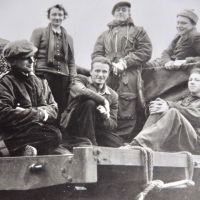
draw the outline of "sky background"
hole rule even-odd
[[[96,39],[103,31],[107,29],[107,25],[112,19],[111,11],[114,4],[119,1],[115,0],[0,0],[0,37],[11,41],[21,39],[30,39],[31,34],[34,29],[40,27],[44,27],[48,25],[47,13],[47,9],[53,5],[58,3],[63,5],[69,13],[69,17],[63,22],[63,25],[69,34],[73,37],[74,41],[75,56],[76,64],[83,67],[90,68],[90,58]],[[196,13],[200,16],[200,0],[129,0],[132,4],[132,17],[136,25],[144,27],[148,34],[153,44],[153,52],[152,59],[160,56],[161,52],[165,49],[176,34],[176,14],[183,9],[195,9]],[[200,21],[197,26],[197,29],[200,30]]]

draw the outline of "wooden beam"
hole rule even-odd
[[[96,158],[98,165],[111,165],[130,166],[143,166],[143,163],[141,157],[141,153],[139,150],[125,149],[114,148],[104,147],[97,147],[93,148],[94,153],[93,153]],[[153,152],[153,165],[156,167],[187,167],[187,155],[179,152],[175,153],[159,152]],[[200,155],[193,155],[194,162],[195,166],[195,168],[200,168]],[[84,148],[88,148],[89,147],[85,147],[81,149],[83,150]]]

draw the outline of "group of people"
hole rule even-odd
[[[188,85],[190,95],[178,102],[172,102],[157,98],[149,103],[149,108],[147,108],[143,91],[142,68],[161,67],[167,70],[180,69],[190,63],[200,63],[200,34],[196,29],[198,17],[193,10],[184,10],[177,14],[177,34],[167,49],[163,51],[161,58],[151,61],[152,47],[151,41],[143,27],[136,26],[131,16],[131,4],[127,1],[120,1],[114,5],[112,11],[113,21],[108,24],[108,29],[99,36],[96,42],[91,56],[92,60],[89,76],[77,73],[74,56],[73,40],[61,24],[68,14],[63,5],[57,4],[47,10],[47,15],[50,22],[46,28],[37,28],[32,33],[30,41],[24,40],[10,42],[3,48],[3,56],[8,63],[10,69],[8,73],[0,79],[0,131],[1,135],[0,146],[0,153],[4,156],[58,154],[65,154],[70,152],[66,149],[66,144],[71,138],[82,139],[85,145],[95,145],[113,147],[122,147],[129,148],[136,145],[152,148],[157,151],[175,151],[186,150],[196,153],[200,153],[200,135],[199,131],[200,125],[200,69],[196,68],[191,70]],[[139,117],[137,113],[138,108],[149,110],[149,116],[142,130],[135,136]]]

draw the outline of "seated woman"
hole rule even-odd
[[[156,151],[189,151],[193,153],[200,153],[200,68],[196,68],[191,71],[188,83],[188,87],[190,95],[178,102],[174,102],[166,101],[160,98],[150,102],[149,111],[150,111],[150,115],[145,124],[142,131],[136,136],[130,144],[131,147],[137,145],[150,148]]]

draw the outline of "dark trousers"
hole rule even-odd
[[[51,154],[52,151],[60,144],[61,140],[61,133],[59,129],[51,125],[44,125],[34,124],[22,133],[17,135],[14,135],[8,139],[5,139],[4,141],[11,155],[20,155],[26,145],[30,145],[36,148],[38,152],[39,155]]]
[[[58,105],[59,111],[59,116],[67,106],[68,100],[69,90],[69,78],[65,76],[55,74],[51,73],[45,73],[44,76],[48,82],[50,88],[54,97],[54,98]]]
[[[74,111],[70,120],[69,125],[67,128],[67,131],[70,136],[74,136],[78,137],[87,138],[90,140],[93,145],[105,146],[114,147],[118,147],[123,145],[122,140],[117,135],[113,134],[110,130],[106,130],[106,129],[102,127],[102,120],[103,120],[100,115],[97,111],[97,107],[96,103],[92,100],[85,100],[77,106],[77,107]]]

